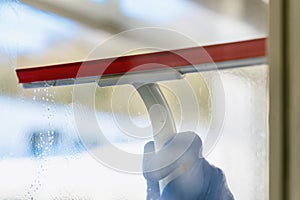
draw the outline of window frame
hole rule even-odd
[[[272,0],[270,3],[270,9],[269,20],[270,18],[268,49],[268,56],[270,68],[270,151],[270,160],[269,164],[270,172],[269,176],[270,178],[269,194],[271,200],[295,200],[300,198],[300,173],[299,169],[300,165],[300,158],[297,154],[300,150],[300,136],[298,132],[300,128],[298,120],[300,116],[300,104],[299,106],[300,95],[298,88],[300,81],[297,75],[300,74],[300,59],[296,53],[300,52],[300,40],[298,36],[300,31],[300,27],[298,22],[300,18],[300,2],[296,0]]]

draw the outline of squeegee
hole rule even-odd
[[[18,69],[16,71],[20,83],[25,88],[31,88],[55,86],[75,84],[80,84],[96,82],[101,87],[118,85],[123,84],[132,84],[136,89],[140,95],[148,111],[153,131],[158,130],[160,131],[153,134],[154,141],[156,150],[161,149],[165,143],[177,133],[175,123],[170,109],[166,100],[157,83],[160,81],[182,79],[186,73],[193,73],[212,70],[218,70],[263,64],[266,64],[266,38],[260,38],[258,39],[221,44],[172,50],[143,54],[101,59],[81,62],[67,63],[41,67]],[[149,112],[154,105],[159,105],[164,109],[157,112]],[[167,176],[163,183],[161,183],[161,188],[170,180]]]

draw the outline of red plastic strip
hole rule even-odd
[[[95,60],[91,61],[78,62],[54,65],[50,66],[32,68],[22,69],[17,69],[16,72],[20,83],[26,83],[57,80],[75,78],[79,78],[93,76],[100,76],[124,74],[129,71],[152,70],[162,68],[163,65],[170,67],[189,66],[189,65],[202,64],[213,62],[220,62],[259,57],[266,56],[266,38],[257,39],[223,44],[222,44],[182,49],[171,51],[167,51],[121,57]],[[154,63],[141,68],[137,68],[135,67],[150,63]],[[82,71],[81,66],[84,66]],[[206,53],[202,53],[200,52],[208,52]]]

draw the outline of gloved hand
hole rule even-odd
[[[154,148],[154,143],[152,142],[147,143],[144,148],[144,157],[143,164],[144,176],[147,181],[147,200],[235,200],[227,185],[225,177],[222,171],[208,163],[202,156],[202,142],[199,136],[191,131],[178,134],[165,144],[163,148],[159,152],[155,153]],[[159,181],[168,176],[177,173],[177,176],[166,185],[161,195],[160,196]]]

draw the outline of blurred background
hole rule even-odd
[[[104,167],[87,154],[78,137],[73,115],[72,102],[73,86],[65,86],[53,88],[25,89],[18,82],[15,71],[16,69],[79,61],[89,59],[91,51],[114,35],[134,28],[157,27],[171,30],[191,38],[199,46],[244,40],[267,36],[268,0],[103,0],[1,0],[0,5],[0,170],[0,198],[5,199],[144,199],[146,190],[143,176],[123,174]],[[265,65],[253,67],[188,75],[184,80],[190,83],[198,100],[201,116],[186,125],[180,123],[180,108],[171,93],[163,89],[176,120],[178,129],[184,131],[197,124],[195,130],[204,140],[211,121],[211,112],[218,96],[214,96],[214,75],[221,76],[224,84],[226,113],[222,134],[217,145],[207,158],[214,164],[222,168],[228,178],[229,185],[237,199],[267,199],[267,155],[268,67]],[[133,88],[125,87],[115,91],[113,87],[96,89],[96,100],[100,103],[95,106],[97,118],[103,125],[103,131],[111,141],[124,150],[140,153],[145,141],[138,141],[123,134],[114,122],[112,111],[123,115],[129,108],[120,106],[113,109],[111,104],[114,91],[124,94],[132,94]],[[183,41],[165,40],[165,36],[149,34],[133,34],[118,38],[118,42],[107,46],[101,55],[97,54],[98,58],[118,56],[118,49],[140,46],[159,46],[182,48]],[[130,111],[136,124],[144,127],[150,125],[146,110],[140,98],[135,94],[130,105]],[[176,93],[181,93],[180,84],[175,82],[164,83]],[[95,148],[100,148],[102,144],[89,135],[94,130],[87,128],[87,134]],[[153,51],[148,48],[133,51],[137,54]],[[88,106],[89,112],[94,113],[92,106]],[[117,184],[112,180],[119,180]]]
[[[268,6],[264,0],[179,0],[155,1],[142,0],[138,1],[130,0],[78,0],[73,1],[43,0],[29,0],[21,1],[5,0],[0,2],[1,31],[0,35],[1,49],[1,75],[0,79],[3,93],[9,95],[14,95],[20,92],[13,70],[17,67],[41,66],[45,65],[83,60],[90,54],[91,50],[110,37],[123,31],[134,28],[151,27],[159,27],[171,29],[192,38],[201,46],[211,44],[243,40],[266,36],[267,32],[267,14]],[[172,43],[176,41],[165,41],[158,35],[133,35],[129,38],[122,38],[118,43],[107,48],[107,52],[103,52],[103,57],[110,57],[115,56],[116,49],[120,46],[129,46],[133,43],[142,43],[146,46],[164,43]],[[62,101],[71,101],[64,95],[69,93],[61,90]]]

